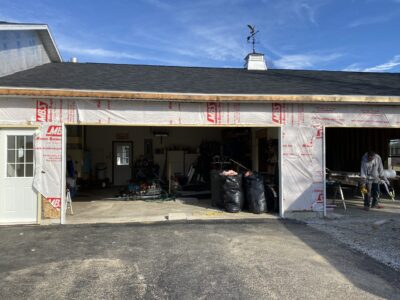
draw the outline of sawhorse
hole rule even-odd
[[[335,204],[337,197],[338,192],[339,194],[343,204],[344,210],[348,210],[347,209],[344,197],[343,191],[341,185],[341,183],[337,181],[327,181],[327,185],[333,188],[334,189],[333,202]]]

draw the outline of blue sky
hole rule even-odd
[[[242,67],[245,55],[251,51],[251,45],[245,41],[249,31],[246,24],[254,24],[259,31],[256,50],[265,54],[269,68],[400,72],[400,0],[230,0],[206,0],[202,1],[176,0],[141,0],[91,1],[87,0],[75,1],[38,0],[32,1],[0,0],[0,20],[20,22],[45,23],[49,25],[64,60],[75,57],[81,62],[92,62],[221,67]]]

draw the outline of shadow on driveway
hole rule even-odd
[[[279,220],[237,220],[233,221],[199,221],[146,224],[115,224],[48,226],[20,226],[0,228],[0,292],[4,298],[26,298],[43,299],[47,298],[92,299],[106,298],[135,299],[263,299],[268,298],[291,299],[327,299],[350,298],[372,299],[379,297],[394,299],[400,295],[399,273],[363,255],[353,251],[328,236],[301,223]]]

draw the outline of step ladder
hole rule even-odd
[[[70,214],[73,215],[72,201],[70,193],[70,191],[67,187],[66,192],[66,212],[68,212],[68,208],[70,210]]]

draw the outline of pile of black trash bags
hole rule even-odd
[[[255,172],[238,173],[232,170],[220,172],[215,170],[211,172],[211,187],[212,205],[224,209],[228,212],[235,213],[242,211],[244,209],[257,214],[267,212],[277,212],[279,211],[277,194],[272,187],[265,186],[263,176]]]

